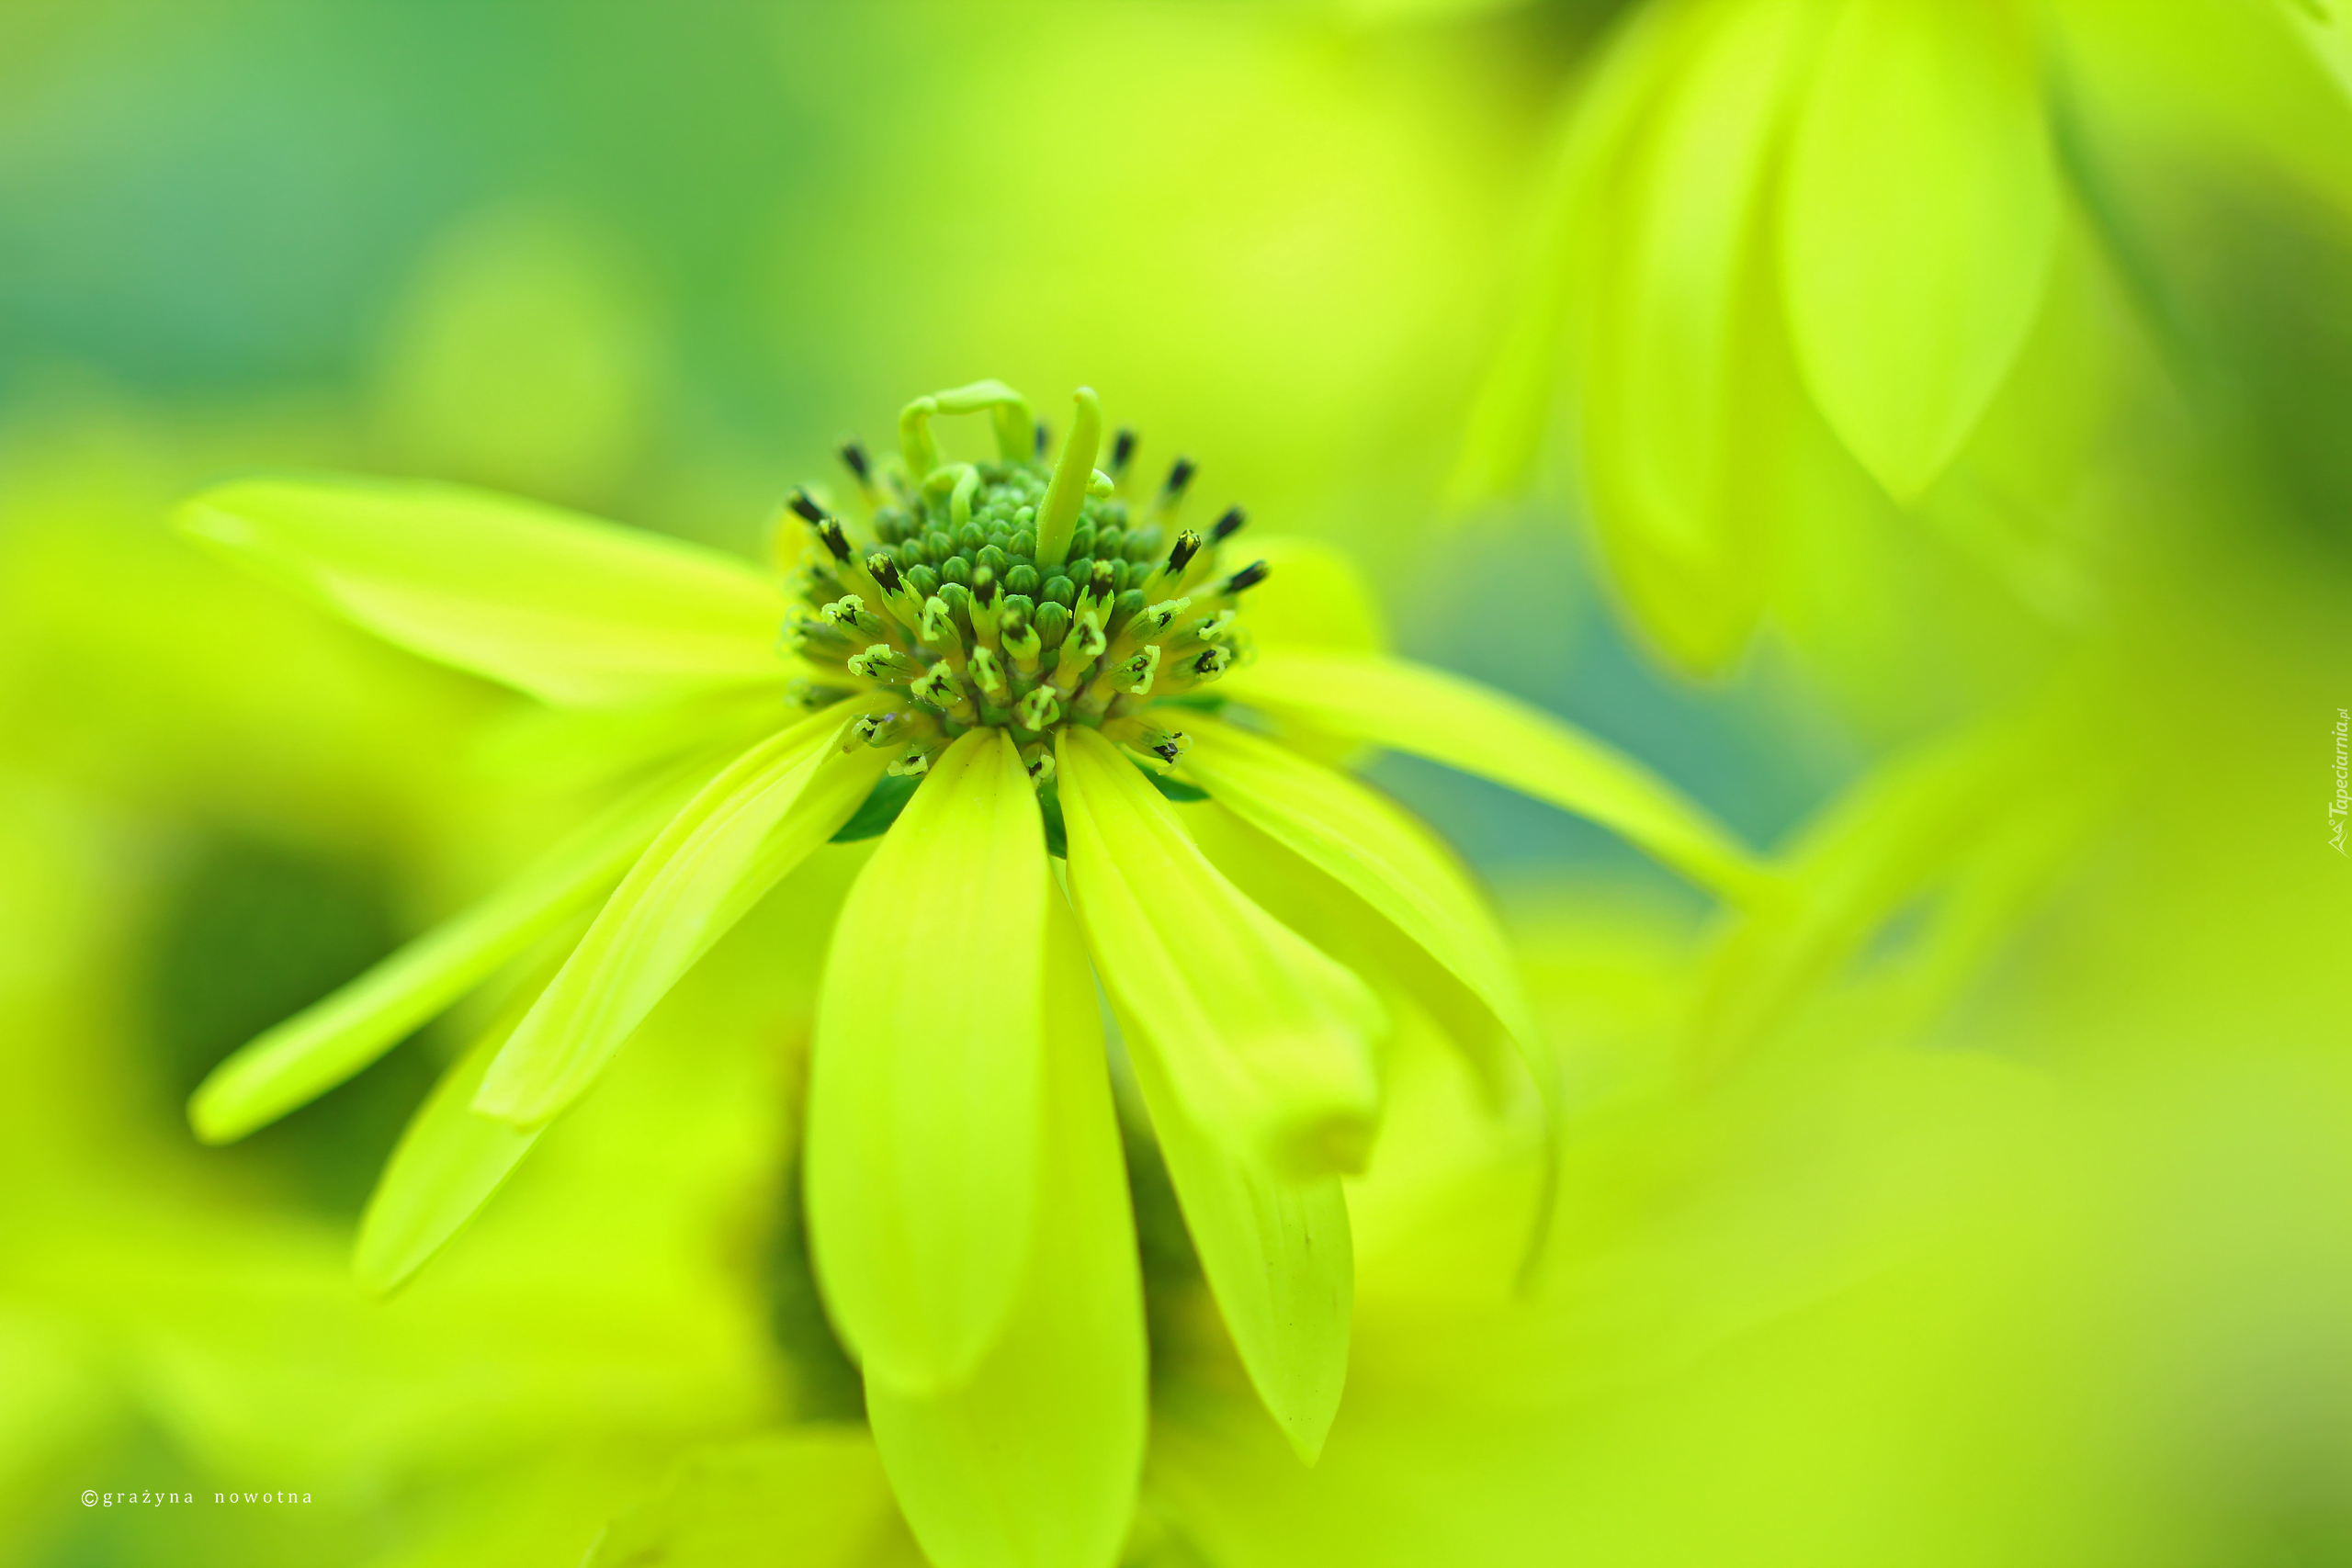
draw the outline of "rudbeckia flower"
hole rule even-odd
[[[719,554],[519,502],[433,485],[267,478],[223,485],[186,505],[183,529],[404,647],[568,707],[610,710],[648,763],[640,788],[528,873],[225,1062],[191,1102],[201,1136],[234,1139],[356,1071],[460,995],[552,937],[557,955],[429,1100],[386,1172],[357,1243],[362,1280],[390,1289],[424,1262],[603,1069],[677,979],[794,866],[830,840],[879,837],[834,920],[814,1020],[805,1147],[808,1243],[829,1314],[863,1372],[874,1436],[911,1528],[941,1564],[1108,1564],[1126,1528],[1145,1441],[1147,1354],[1141,1284],[1102,1022],[1105,998],[1216,1303],[1258,1395],[1303,1458],[1317,1454],[1341,1393],[1352,1286],[1343,1176],[1361,1168],[1379,1116],[1389,996],[1438,1018],[1498,1087],[1545,1060],[1494,919],[1430,830],[1326,759],[1366,743],[1422,754],[1586,814],[1711,886],[1744,893],[1758,874],[1723,830],[1639,765],[1538,712],[1442,672],[1358,649],[1253,637],[1252,607],[1282,551],[1252,556],[1238,508],[1198,530],[1181,525],[1193,464],[1139,492],[1128,432],[1105,444],[1098,400],[1082,389],[1057,459],[1023,399],[990,381],[909,404],[895,461],[848,445],[846,507],[798,490],[778,521],[783,581]],[[1241,890],[1276,877],[1363,936],[1351,968]],[[933,428],[940,414],[987,414],[996,439],[991,461],[945,461]],[[1187,815],[1209,810],[1235,827],[1214,860]],[[1305,572],[1308,599],[1350,592],[1328,570]]]

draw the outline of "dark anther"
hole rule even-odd
[[[839,456],[862,486],[870,483],[871,476],[868,457],[861,444],[854,438],[843,442],[839,449]]]
[[[1088,592],[1090,597],[1100,600],[1111,599],[1116,592],[1116,568],[1110,561],[1096,561],[1092,568]]]
[[[1137,441],[1136,434],[1131,427],[1122,427],[1115,434],[1107,471],[1114,479],[1122,477],[1131,463]]]
[[[1205,676],[1215,675],[1224,668],[1225,656],[1222,649],[1212,648],[1203,651],[1193,660],[1193,668],[1195,673]]]
[[[1211,527],[1211,538],[1221,543],[1240,530],[1246,521],[1246,513],[1241,506],[1236,505],[1228,508]]]
[[[1050,430],[1046,422],[1039,419],[1035,425],[1035,456],[1041,460],[1046,456],[1050,446]]]
[[[804,520],[813,525],[820,524],[825,519],[826,513],[804,488],[796,487],[788,498],[788,503],[791,509]]]
[[[1193,479],[1196,466],[1191,458],[1180,457],[1172,466],[1164,486],[1165,494],[1171,500],[1182,495]]]
[[[837,562],[847,562],[851,556],[851,548],[841,523],[837,519],[826,518],[817,524],[816,531],[820,540]]]
[[[981,567],[976,573],[971,591],[972,597],[981,607],[985,608],[994,604],[999,592],[999,585],[993,572],[986,567]]]
[[[1204,542],[1200,534],[1188,530],[1180,534],[1167,558],[1166,570],[1171,576],[1180,575],[1185,571],[1202,547]]]
[[[1227,594],[1238,594],[1262,582],[1270,573],[1270,567],[1265,560],[1261,559],[1234,573],[1224,584],[1221,592]]]
[[[901,584],[900,571],[897,562],[889,557],[877,554],[868,558],[865,563],[868,570],[887,595],[896,595],[899,591]]]
[[[1171,765],[1175,764],[1182,753],[1182,749],[1172,737],[1163,740],[1151,748],[1154,753]]]

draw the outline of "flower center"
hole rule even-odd
[[[916,400],[901,417],[900,455],[877,462],[855,441],[842,447],[865,513],[854,523],[806,489],[794,491],[789,508],[812,537],[796,570],[797,604],[784,633],[787,649],[819,670],[804,694],[812,704],[865,694],[870,705],[853,728],[867,745],[896,749],[891,773],[919,774],[952,739],[978,727],[1008,729],[1036,782],[1052,777],[1056,730],[1082,724],[1163,766],[1175,763],[1190,742],[1173,720],[1247,649],[1238,617],[1240,596],[1267,575],[1263,561],[1226,570],[1223,547],[1244,525],[1236,506],[1202,532],[1179,527],[1194,465],[1181,457],[1148,501],[1136,501],[1129,483],[1136,439],[1118,431],[1102,470],[1095,468],[1102,422],[1093,393],[1081,389],[1071,433],[1054,466],[1046,465],[1046,433],[1016,393],[993,382]],[[993,412],[1000,453],[994,462],[942,463],[928,427],[936,412]]]

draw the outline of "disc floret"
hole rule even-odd
[[[987,382],[915,400],[900,415],[900,453],[877,460],[854,440],[841,449],[859,502],[852,517],[806,488],[790,496],[781,538],[803,538],[791,585],[797,603],[785,629],[785,645],[815,671],[803,694],[811,704],[861,696],[866,707],[843,744],[893,749],[892,773],[920,774],[956,737],[986,726],[1009,731],[1039,784],[1052,777],[1055,732],[1072,724],[1094,728],[1157,769],[1174,765],[1191,742],[1176,718],[1249,649],[1239,615],[1241,596],[1267,576],[1263,560],[1235,566],[1225,558],[1245,515],[1234,506],[1204,533],[1179,526],[1195,465],[1181,457],[1148,498],[1135,493],[1135,433],[1118,430],[1101,470],[1102,415],[1093,391],[1080,389],[1069,436],[1049,466],[1048,434],[1016,392]],[[990,412],[999,451],[991,462],[943,461],[930,425],[937,413]]]

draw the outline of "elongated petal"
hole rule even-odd
[[[1012,741],[999,730],[974,730],[943,753],[854,884],[836,925],[815,1021],[807,1135],[807,1188],[812,1254],[834,1320],[868,1372],[909,1395],[934,1393],[963,1382],[998,1337],[1027,1267],[1039,1201],[1040,1115],[1045,1091],[1040,1007],[1049,874],[1035,789]]]
[[[1227,675],[1218,690],[1278,715],[1484,776],[1606,826],[1692,879],[1736,898],[1758,891],[1763,875],[1747,852],[1701,808],[1638,762],[1536,708],[1452,674],[1396,659],[1279,648]]]
[[[1504,339],[1476,393],[1447,499],[1461,509],[1519,492],[1529,483],[1544,445],[1563,370],[1574,306],[1593,286],[1599,250],[1612,239],[1611,226],[1592,220],[1615,190],[1628,140],[1659,91],[1661,79],[1681,58],[1679,44],[1690,28],[1690,7],[1645,6],[1629,8],[1593,53],[1558,151],[1527,278],[1520,289]]]
[[[583,1093],[611,1057],[678,979],[772,886],[849,819],[888,762],[883,753],[866,747],[842,753],[836,743],[853,705],[842,704],[820,711],[754,747],[717,776],[668,823],[623,879],[580,944],[489,1069],[474,1108],[526,1128],[543,1124]]]
[[[1593,182],[1577,220],[1596,238],[1571,321],[1582,382],[1576,420],[1594,525],[1617,588],[1662,650],[1688,668],[1712,671],[1736,656],[1759,615],[1767,589],[1772,467],[1782,459],[1782,423],[1798,397],[1786,378],[1769,280],[1765,194],[1781,130],[1813,51],[1823,8],[1814,0],[1721,0],[1675,8],[1688,20],[1669,44],[1674,56],[1630,130],[1615,167]]]
[[[1793,140],[1784,193],[1781,275],[1798,361],[1825,416],[1867,468],[1900,500],[1915,500],[1940,475],[1973,428],[2021,349],[2045,290],[2057,234],[2058,179],[2048,141],[2028,21],[2018,7],[1935,0],[1851,0],[1831,34]]]
[[[1208,1134],[1188,1115],[1149,1034],[1121,1010],[1120,1022],[1159,1145],[1204,1272],[1253,1388],[1302,1461],[1317,1461],[1342,1396],[1349,1352],[1352,1295],[1351,1236],[1342,1184],[1337,1176],[1291,1177]]]
[[[676,808],[683,788],[655,788],[626,804],[565,843],[492,897],[418,938],[344,987],[254,1039],[215,1068],[190,1100],[189,1117],[198,1136],[210,1144],[240,1139],[355,1075],[496,970],[610,889]]]
[[[1111,1568],[1128,1529],[1142,1461],[1147,1416],[1147,1348],[1136,1242],[1107,1080],[1096,994],[1067,908],[1048,892],[1050,955],[1045,999],[1046,1100],[1040,1125],[1043,1181],[1052,1199],[1041,1209],[1026,1271],[1001,1337],[962,1386],[930,1397],[902,1392],[868,1364],[868,1406],[872,1427],[902,1508],[931,1560],[941,1568]]]
[[[490,1063],[529,1006],[527,990],[443,1077],[407,1126],[369,1201],[355,1248],[354,1271],[364,1289],[386,1295],[408,1280],[481,1209],[533,1145],[540,1134],[473,1111],[470,1105]]]
[[[1069,886],[1105,991],[1158,1053],[1189,1116],[1202,1127],[1289,1170],[1317,1174],[1360,1167],[1376,1119],[1379,1089],[1370,1045],[1386,1031],[1385,1018],[1361,980],[1268,915],[1209,864],[1176,819],[1171,807],[1115,747],[1095,731],[1072,727],[1061,734],[1057,776],[1068,834]]]
[[[1223,805],[1347,887],[1435,959],[1489,1010],[1498,1029],[1530,1046],[1536,1032],[1506,940],[1484,900],[1453,856],[1409,814],[1349,776],[1246,731],[1211,720],[1187,723],[1194,742],[1184,767]]]
[[[249,568],[316,597],[368,630],[418,654],[507,683],[554,704],[582,706],[628,705],[715,688],[787,680],[796,671],[775,648],[786,608],[782,592],[746,564],[695,546],[512,498],[441,485],[339,478],[257,478],[217,487],[185,503],[176,519],[180,529]]]

